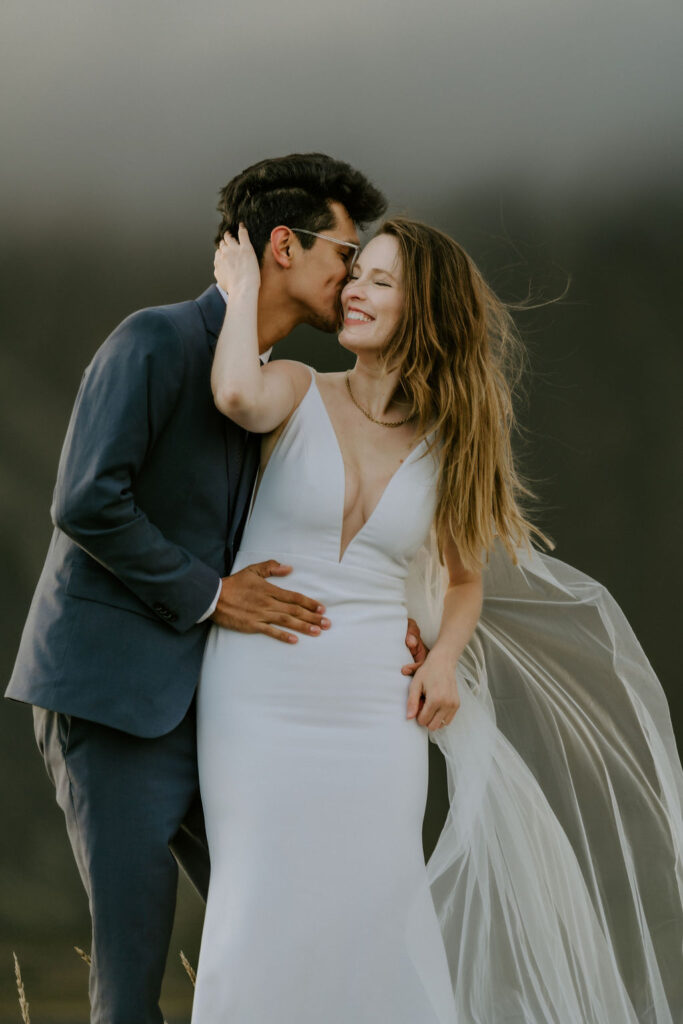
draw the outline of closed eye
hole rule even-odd
[[[381,281],[377,280],[372,283],[380,286],[387,287],[392,287],[391,283],[386,281]],[[348,280],[349,282],[353,282],[359,280],[359,276],[355,276],[349,275]]]

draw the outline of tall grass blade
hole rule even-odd
[[[180,958],[184,968],[194,988],[195,987],[196,979],[196,974],[194,970],[188,960],[183,951],[181,949],[180,954]]]
[[[16,982],[17,986],[20,1010],[24,1024],[30,1024],[29,1007],[24,988],[19,962],[16,953],[13,953],[14,961]]]

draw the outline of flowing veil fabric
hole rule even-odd
[[[459,1024],[675,1024],[683,1022],[683,775],[664,692],[617,603],[603,586],[565,563],[535,551],[519,551],[517,567],[499,544],[485,569],[485,597],[481,620],[457,668],[461,705],[451,725],[430,735],[445,757],[449,796],[448,817],[427,868],[451,970]],[[432,540],[418,555],[409,584],[409,608],[430,643],[436,638],[446,582]]]

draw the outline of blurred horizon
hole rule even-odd
[[[259,18],[248,0],[235,0],[228,11],[218,0],[202,0],[191,8],[175,0],[91,4],[85,0],[68,0],[57,8],[46,0],[35,0],[29,12],[19,0],[7,0],[3,8],[3,158],[0,183],[11,199],[5,220],[34,228],[51,223],[57,210],[94,217],[103,209],[116,218],[159,224],[173,212],[183,227],[202,219],[206,202],[234,173],[265,156],[320,149],[360,167],[400,205],[444,202],[481,185],[490,190],[505,181],[553,201],[588,192],[606,199],[623,196],[634,182],[674,184],[683,166],[682,68],[683,19],[677,3],[656,0],[645,8],[634,0],[558,0],[551,6],[538,0],[523,0],[511,9],[489,0],[471,6],[449,0],[428,0],[418,6],[399,0],[390,8],[367,0],[349,0],[343,5],[292,0],[286,6],[264,0]]]

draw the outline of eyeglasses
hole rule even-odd
[[[292,228],[291,230],[301,233],[303,233],[329,241],[335,244],[343,246],[351,250],[349,254],[346,258],[347,268],[350,272],[354,264],[360,250],[360,245],[344,240],[342,240],[306,229]]]

